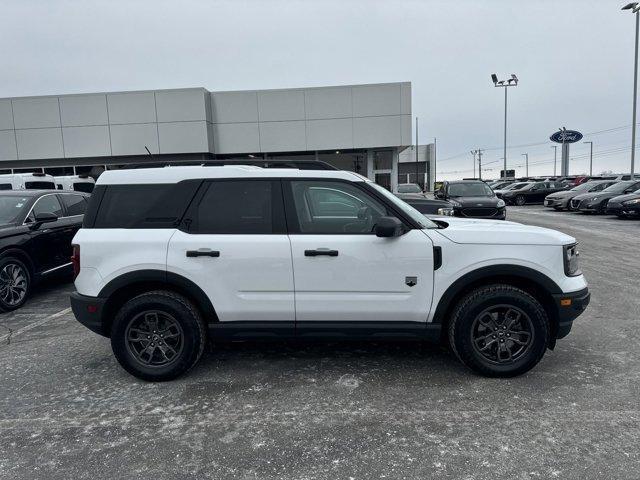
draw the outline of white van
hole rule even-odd
[[[0,190],[39,190],[56,189],[56,185],[53,176],[42,173],[34,172],[36,173],[0,174]]]
[[[68,176],[58,176],[54,177],[55,182],[58,190],[68,190],[79,191],[87,193],[91,193],[93,191],[95,184],[95,180],[87,175],[70,175]]]

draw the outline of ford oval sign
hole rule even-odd
[[[557,143],[574,143],[582,140],[583,136],[580,132],[571,130],[561,130],[556,132],[550,136],[550,140]]]

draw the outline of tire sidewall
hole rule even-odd
[[[468,302],[463,301],[457,310],[454,318],[455,326],[452,339],[455,344],[455,350],[462,361],[474,370],[480,373],[491,376],[516,376],[529,370],[538,363],[544,354],[548,345],[549,331],[548,321],[542,306],[532,297],[519,289],[498,290],[475,298]],[[492,363],[475,350],[472,343],[472,329],[475,318],[486,309],[492,306],[501,304],[514,306],[525,312],[530,318],[533,329],[533,342],[528,351],[520,358],[514,362],[504,365]]]
[[[133,375],[144,380],[155,381],[163,381],[175,378],[187,371],[196,363],[201,354],[206,340],[199,316],[188,302],[181,297],[159,293],[151,293],[138,296],[124,304],[115,317],[111,332],[111,345],[116,358],[123,368]],[[168,365],[155,367],[142,365],[132,354],[127,346],[126,337],[126,330],[131,320],[137,315],[150,310],[155,310],[165,312],[173,317],[181,326],[183,333],[183,347],[177,359]]]
[[[526,203],[526,199],[523,195],[519,195],[515,197],[514,202],[517,206],[522,206]]]
[[[29,297],[31,292],[32,282],[32,278],[31,273],[29,269],[25,263],[21,260],[15,257],[8,255],[9,256],[0,257],[0,270],[2,270],[6,265],[11,264],[16,264],[20,266],[25,273],[27,282],[26,293],[24,297],[18,304],[14,305],[9,305],[0,299],[0,311],[6,312],[15,310],[21,307],[25,304]]]

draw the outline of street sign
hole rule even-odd
[[[583,136],[580,132],[571,130],[560,130],[550,135],[550,140],[556,143],[564,144],[571,143],[575,143],[582,140]]]
[[[500,173],[500,178],[515,178],[515,170],[513,169],[509,169],[507,170],[506,171],[506,176],[505,174],[505,170],[501,170]]]

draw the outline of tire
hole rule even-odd
[[[129,373],[141,379],[149,381],[165,381],[174,379],[191,369],[199,360],[204,350],[206,342],[206,329],[200,314],[191,302],[181,295],[168,291],[151,291],[135,297],[124,304],[115,316],[111,333],[111,343],[114,354],[121,366]]]
[[[0,257],[0,312],[6,312],[15,310],[23,306],[27,300],[31,292],[32,282],[32,277],[28,268],[22,260],[12,256]]]
[[[523,195],[517,195],[515,198],[514,202],[516,206],[521,206],[525,205],[526,201],[526,197]]]
[[[542,359],[547,347],[550,333],[549,322],[545,311],[539,302],[529,294],[513,286],[501,284],[496,284],[476,289],[467,294],[455,307],[448,331],[450,346],[460,361],[475,372],[488,377],[511,377],[523,374],[531,369]],[[496,310],[496,319],[486,316],[484,312]],[[508,330],[501,330],[500,326],[508,323],[512,323]],[[500,349],[499,358],[487,358]],[[500,324],[500,311],[504,311],[503,323]],[[513,320],[518,312],[521,316],[514,324]],[[516,343],[516,335],[520,343],[526,343],[526,347]],[[529,337],[523,334],[525,330],[531,331]],[[485,328],[485,324],[492,325],[497,328]],[[508,356],[503,349],[510,350]],[[492,318],[492,322],[488,322],[488,318]],[[513,331],[514,328],[522,331]]]

